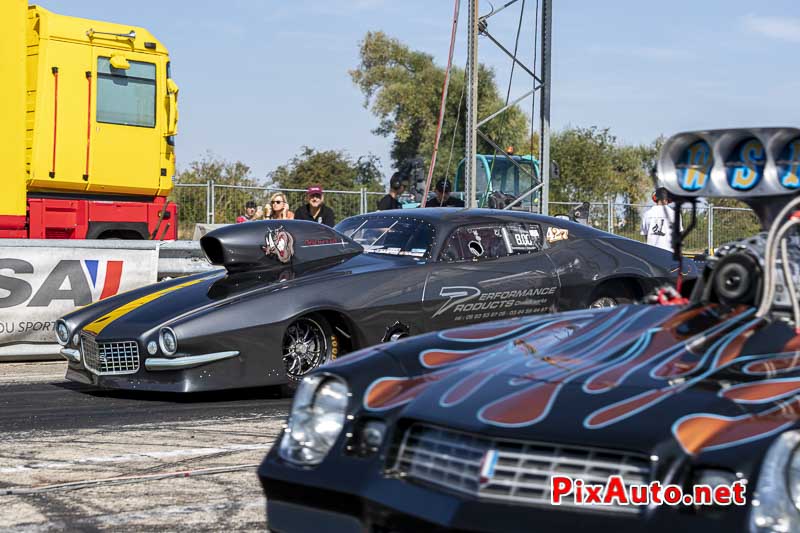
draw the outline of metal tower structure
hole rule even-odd
[[[467,75],[466,96],[467,100],[465,158],[465,187],[467,206],[477,208],[478,200],[475,159],[478,136],[488,143],[497,153],[505,155],[505,151],[494,141],[481,131],[480,127],[499,116],[528,97],[539,98],[540,170],[540,179],[532,179],[531,183],[540,182],[507,207],[512,207],[530,195],[540,192],[540,212],[548,215],[549,205],[550,155],[550,90],[552,23],[552,0],[540,0],[541,10],[533,10],[533,22],[538,29],[537,21],[541,20],[541,30],[534,36],[539,52],[539,73],[535,72],[537,66],[528,67],[511,51],[506,48],[488,30],[488,20],[521,0],[510,0],[502,6],[483,16],[479,16],[479,0],[468,0],[469,4],[467,56]],[[521,96],[509,102],[501,109],[482,119],[477,117],[478,105],[477,89],[478,85],[478,35],[485,37],[512,60],[515,64],[532,78],[532,89]],[[528,170],[509,158],[510,162],[522,172],[529,174]],[[534,121],[537,117],[532,116],[530,120]]]

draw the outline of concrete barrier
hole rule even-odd
[[[54,269],[50,263],[53,255],[67,259],[66,263],[77,269],[76,274],[64,274],[65,280],[85,279],[80,273],[81,267],[89,279],[99,285],[106,273],[100,261],[89,259],[95,250],[97,255],[110,259],[117,259],[116,255],[108,251],[119,250],[122,257],[128,257],[128,263],[149,274],[137,277],[134,285],[141,286],[153,281],[153,255],[144,263],[137,260],[131,260],[131,256],[138,257],[144,252],[157,253],[157,265],[155,279],[160,280],[204,272],[217,269],[206,260],[198,241],[71,240],[5,239],[0,239],[0,261],[8,265],[0,265],[0,275],[5,276],[10,288],[23,286],[23,296],[16,298],[11,293],[3,312],[7,315],[2,324],[29,323],[27,316],[32,311],[26,303],[31,301],[31,294],[40,288],[42,274],[37,272],[42,268],[49,272],[53,268],[53,276],[62,265]],[[0,361],[29,361],[59,358],[59,344],[48,344],[42,334],[43,328],[39,328],[36,334],[13,339],[9,342],[0,342]],[[75,304],[64,307],[63,292],[59,294],[59,287],[49,287],[57,292],[55,298],[62,298],[61,304],[52,303],[43,308],[40,302],[36,314],[38,322],[47,323],[50,331],[54,320],[71,310]],[[88,303],[102,297],[102,291],[93,282],[84,288],[85,296],[83,300]],[[92,264],[92,271],[87,270],[87,265],[77,266],[82,263]],[[134,288],[129,282],[121,290]],[[64,281],[64,287],[75,288],[71,286]],[[69,275],[79,275],[70,279]]]

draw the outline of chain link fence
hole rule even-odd
[[[305,203],[305,190],[223,185],[211,183],[201,184],[176,184],[168,200],[178,204],[178,239],[191,239],[196,223],[222,224],[235,222],[237,216],[243,214],[245,202],[252,200],[267,210],[271,195],[277,192],[283,193],[292,212]],[[722,244],[757,233],[760,227],[757,217],[750,209],[721,207],[708,204],[697,208],[696,228],[688,235],[684,247],[687,252],[711,251]],[[642,214],[651,206],[643,204],[634,204],[607,202],[590,203],[589,222],[593,227],[635,240],[644,241],[645,237],[641,235]],[[325,204],[334,209],[336,223],[348,217],[376,210],[378,201],[385,193],[362,190],[355,191],[325,191]],[[577,202],[550,202],[552,215],[570,215],[581,204]],[[691,220],[691,209],[683,209],[681,217],[685,228]]]
[[[684,250],[690,253],[707,250],[711,251],[722,244],[758,233],[761,227],[756,216],[750,209],[723,207],[708,205],[697,206],[695,226],[684,241]],[[633,204],[605,202],[590,203],[590,213],[589,222],[593,227],[632,239],[644,242],[646,237],[640,234],[643,213],[652,206],[643,204]],[[570,215],[581,203],[550,202],[552,215],[565,214]],[[683,208],[681,218],[684,228],[688,227],[692,217],[692,208]]]
[[[284,189],[244,186],[223,185],[211,182],[204,184],[176,184],[168,200],[178,204],[178,239],[191,239],[196,223],[219,224],[234,223],[238,216],[243,215],[246,202],[253,201],[267,212],[272,194],[280,192],[285,196],[290,210],[295,211],[306,202],[306,189]],[[347,191],[325,190],[325,205],[333,209],[336,223],[351,216],[376,210],[377,202],[385,193],[369,191],[363,189],[356,191]]]

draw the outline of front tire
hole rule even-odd
[[[288,327],[283,335],[282,350],[282,355],[288,383],[281,387],[284,395],[291,395],[303,377],[320,366],[336,358],[338,350],[338,343],[336,338],[332,333],[332,329],[325,318],[316,314],[296,318]]]

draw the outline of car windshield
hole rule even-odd
[[[432,246],[434,232],[431,225],[419,219],[401,216],[380,216],[365,217],[357,216],[346,219],[336,226],[336,230],[363,246],[366,252],[373,253],[419,257],[429,257]]]

